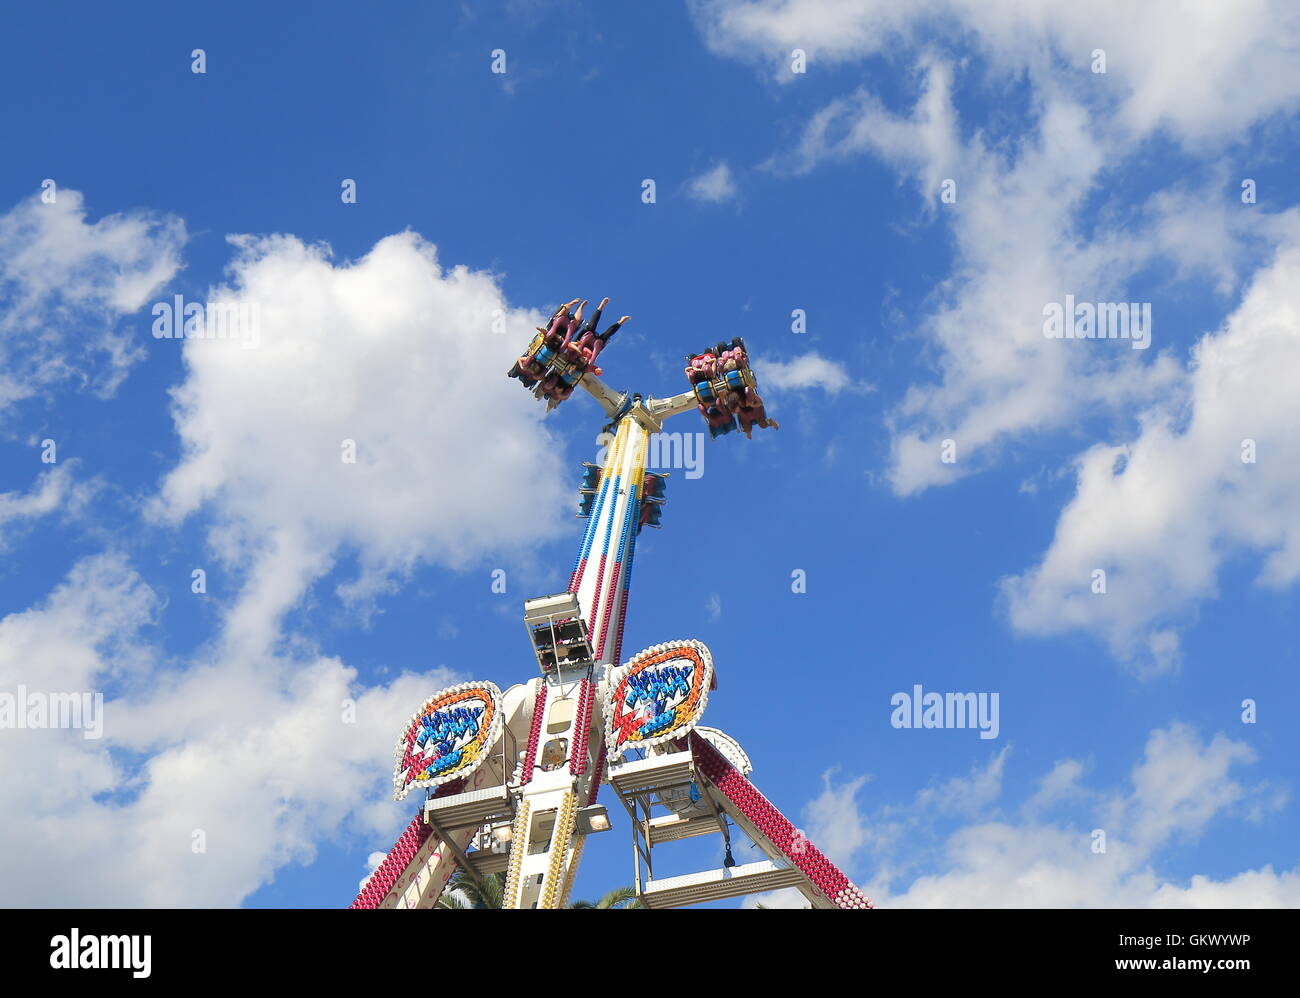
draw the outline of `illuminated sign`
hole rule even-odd
[[[604,708],[607,746],[611,759],[617,759],[630,748],[647,748],[680,738],[690,731],[702,716],[713,681],[713,666],[710,652],[702,642],[691,640],[656,645],[637,654],[627,664],[612,671],[607,685]]]
[[[434,787],[468,775],[482,763],[502,732],[501,691],[491,682],[475,682],[454,686],[433,695],[412,718],[395,746],[394,800],[402,800],[413,787]]]

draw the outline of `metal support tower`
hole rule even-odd
[[[352,908],[433,908],[457,866],[474,878],[505,870],[504,908],[565,908],[588,834],[609,828],[608,815],[596,801],[601,781],[608,780],[632,820],[637,891],[649,908],[671,907],[787,887],[798,888],[814,907],[867,908],[871,903],[748,781],[749,761],[733,738],[698,726],[629,760],[607,765],[605,705],[616,693],[611,678],[620,663],[650,438],[670,416],[697,408],[694,391],[659,400],[616,392],[590,371],[578,383],[599,402],[614,429],[581,546],[564,593],[527,601],[524,615],[544,675],[508,689],[497,701],[474,689],[460,695],[501,713],[501,734],[465,776],[432,786],[422,809],[361,890]],[[732,826],[743,830],[768,857],[763,861],[680,877],[653,879],[652,852],[656,844],[713,832],[730,839]],[[408,786],[428,786],[408,779],[423,764],[415,738],[422,718],[418,713],[397,745],[399,798]],[[465,729],[476,734],[486,714]]]

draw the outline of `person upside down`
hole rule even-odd
[[[745,351],[738,345],[727,347],[720,345],[716,351],[706,351],[691,358],[685,372],[692,386],[706,381],[718,387],[712,405],[699,404],[697,408],[705,419],[713,437],[730,432],[735,429],[738,422],[746,437],[751,439],[754,427],[779,429],[779,423],[767,417],[763,403],[755,388],[747,384],[741,392],[725,386],[725,379],[729,372],[747,369],[749,364]]]
[[[602,373],[595,362],[611,338],[631,317],[625,315],[602,332],[598,331],[601,315],[610,300],[605,297],[584,322],[582,314],[589,303],[585,300],[575,299],[558,307],[544,327],[537,327],[543,341],[535,352],[519,357],[508,376],[519,379],[538,398],[547,397],[549,409],[569,398],[582,376],[589,370],[596,374]]]

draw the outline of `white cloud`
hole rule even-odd
[[[958,117],[951,99],[953,75],[950,65],[928,54],[919,56],[917,66],[921,76],[920,90],[911,116],[904,118],[890,113],[876,96],[864,88],[847,97],[836,99],[813,115],[795,149],[769,160],[768,168],[806,173],[825,160],[840,160],[868,152],[918,174],[918,184],[924,192],[938,192],[943,179],[966,174],[965,151],[958,136]]]
[[[86,383],[104,395],[114,392],[141,351],[132,342],[137,334],[117,329],[121,318],[139,310],[180,268],[180,252],[186,240],[185,226],[178,218],[140,211],[109,215],[89,224],[82,193],[63,188],[52,205],[33,195],[0,217],[0,413],[11,404],[66,381]]]
[[[0,216],[0,428],[11,406],[68,384],[107,395],[115,391],[140,353],[132,332],[120,328],[121,320],[138,309],[180,269],[180,252],[186,240],[185,225],[175,217],[140,211],[110,215],[89,223],[82,193],[64,188],[51,204],[34,195]],[[75,483],[71,461],[46,469],[27,491],[0,494],[0,549],[4,544],[5,529],[56,512],[75,515],[93,492],[95,483]]]
[[[859,59],[896,45],[912,19],[928,12],[924,3],[903,5],[867,0],[764,0],[756,3],[743,0],[691,0],[692,11],[708,45],[719,54],[768,62],[785,71],[778,71],[779,78],[791,78],[789,68],[791,50],[802,48],[812,60],[842,61]]]
[[[951,223],[955,265],[915,325],[932,351],[935,380],[913,384],[891,412],[890,483],[901,497],[984,470],[1020,437],[1068,432],[1092,418],[1131,434],[1133,414],[1140,414],[1140,435],[1128,444],[1092,447],[1076,459],[1079,487],[1039,565],[1003,583],[1015,628],[1040,635],[1085,628],[1105,638],[1112,653],[1149,672],[1177,667],[1181,630],[1199,601],[1217,596],[1219,566],[1244,549],[1263,556],[1262,584],[1290,585],[1300,571],[1295,513],[1300,506],[1295,450],[1285,429],[1298,415],[1283,372],[1296,367],[1294,305],[1281,275],[1237,315],[1238,331],[1204,340],[1188,367],[1170,346],[1183,331],[1166,325],[1157,300],[1153,350],[1136,352],[1123,343],[1057,341],[1043,336],[1043,307],[1071,294],[1081,301],[1147,301],[1166,288],[1150,275],[1212,287],[1230,303],[1247,262],[1299,243],[1295,209],[1272,215],[1236,202],[1237,168],[1212,160],[1266,118],[1300,108],[1300,12],[1290,5],[1259,0],[1244,11],[1209,2],[1181,4],[1176,19],[1164,7],[1023,0],[994,9],[966,0],[941,0],[909,5],[800,0],[747,3],[719,0],[695,5],[697,21],[715,52],[772,64],[787,77],[790,48],[805,48],[811,68],[881,55],[913,67],[918,77],[913,109],[897,114],[867,89],[832,101],[811,117],[796,148],[773,158],[771,167],[799,175],[827,161],[871,154],[891,164],[919,189],[921,209]],[[1148,175],[1161,189],[1133,205],[1104,195],[1146,139],[1162,130],[1209,167],[1198,181]],[[957,66],[972,45],[989,67],[984,83],[993,92],[1023,77],[1029,84],[1017,132],[1004,135],[1006,120],[961,121],[951,101]],[[1256,439],[1270,464],[1240,465],[1244,438]],[[1093,568],[1108,571],[1108,596],[1096,596],[1088,588]],[[1107,74],[1091,73],[1092,52],[1106,50]],[[956,181],[956,203],[939,202],[942,183]],[[946,460],[946,440],[956,446],[956,462]]]
[[[0,810],[24,819],[0,823],[0,874],[9,904],[71,906],[227,906],[237,904],[287,863],[311,861],[317,842],[351,828],[385,838],[393,833],[394,809],[384,802],[393,738],[415,703],[456,677],[442,668],[400,677],[385,686],[360,687],[354,671],[332,657],[289,660],[269,655],[255,664],[194,662],[183,672],[167,669],[145,640],[160,600],[120,555],[108,554],[78,562],[62,585],[38,606],[0,620],[0,690],[97,691],[104,693],[103,737],[97,741],[68,730],[11,730],[0,743]],[[343,702],[355,700],[355,724],[347,721]],[[200,832],[206,851],[194,850]]]
[[[936,787],[926,788],[917,793],[917,804],[922,808],[936,811],[970,815],[980,813],[1000,796],[1006,763],[1010,753],[1010,746],[1006,746],[993,756],[986,765],[973,767],[969,777],[955,777]]]
[[[1209,0],[1166,5],[1104,0],[1084,5],[1065,0],[1016,0],[992,6],[982,0],[918,0],[904,5],[888,0],[697,0],[691,5],[706,42],[719,54],[767,63],[788,83],[800,78],[790,70],[790,51],[801,47],[808,55],[810,75],[822,64],[840,64],[914,48],[923,28],[928,38],[969,39],[989,59],[993,76],[1010,80],[1026,72],[1040,91],[1073,90],[1137,137],[1161,127],[1188,143],[1238,133],[1268,115],[1295,108],[1300,100],[1300,63],[1293,57],[1300,34],[1300,12],[1286,0],[1249,0],[1232,6]],[[1106,52],[1106,74],[1094,74],[1091,69],[1094,49]]]
[[[706,604],[706,609],[710,620],[715,621],[720,620],[722,613],[722,605],[720,597],[718,593],[711,593]]]
[[[40,474],[30,491],[0,493],[0,550],[4,549],[6,527],[12,529],[28,521],[38,519],[56,512],[73,515],[79,512],[89,500],[95,489],[94,483],[79,483],[74,480],[75,458],[50,467]]]
[[[235,905],[288,863],[310,862],[320,840],[359,831],[387,844],[397,817],[386,797],[393,738],[415,703],[459,676],[439,666],[366,687],[343,661],[317,653],[313,641],[283,632],[283,616],[344,550],[357,555],[361,577],[343,588],[356,600],[383,591],[421,561],[462,568],[491,552],[522,562],[558,519],[561,471],[537,404],[504,375],[540,315],[508,308],[492,275],[438,267],[433,247],[408,233],[384,240],[356,264],[333,266],[325,251],[286,237],[239,239],[229,287],[214,290],[211,300],[259,305],[258,346],[245,350],[237,340],[186,340],[187,380],[175,391],[175,415],[185,452],[150,507],[157,520],[175,523],[203,508],[211,512],[208,539],[216,554],[236,572],[248,566],[235,597],[206,596],[225,605],[218,637],[183,662],[168,661],[147,639],[160,600],[121,556],[86,559],[44,603],[0,621],[0,686],[104,692],[104,736],[96,742],[67,731],[31,731],[5,741],[0,809],[26,818],[0,830],[0,874],[13,900],[71,905]],[[36,514],[58,500],[49,481],[29,496],[7,497],[12,518]],[[344,438],[357,443],[356,465],[340,460]]]
[[[734,198],[738,192],[729,165],[723,160],[704,173],[692,179],[687,186],[687,194],[694,199],[714,203],[720,203]]]
[[[1116,149],[1113,139],[1097,132],[1085,107],[1066,98],[1053,98],[1040,105],[1035,127],[1015,143],[988,148],[980,130],[963,141],[951,98],[953,70],[945,61],[926,53],[918,57],[919,93],[911,114],[894,115],[866,90],[832,102],[812,117],[795,149],[772,159],[773,169],[803,174],[825,160],[872,154],[885,159],[919,187],[922,210],[942,213],[952,226],[956,260],[953,274],[933,290],[931,312],[914,323],[933,346],[937,381],[912,385],[890,414],[892,436],[889,478],[898,495],[909,495],[981,470],[995,459],[1004,443],[1021,435],[1073,427],[1084,413],[1116,410],[1148,401],[1176,380],[1179,368],[1172,358],[1111,343],[1052,340],[1043,335],[1043,306],[1073,293],[1081,300],[1127,300],[1127,281],[1156,255],[1185,244],[1185,233],[1168,222],[1188,201],[1171,195],[1151,203],[1141,232],[1104,232],[1090,241],[1080,233],[1079,213]],[[1232,259],[1180,250],[1179,261],[1187,273],[1210,269],[1221,280]],[[955,180],[956,204],[939,203],[944,181]],[[944,461],[943,441],[955,441],[957,461]]]
[[[542,316],[508,307],[492,274],[439,266],[435,247],[409,232],[383,239],[360,261],[334,266],[326,249],[286,236],[236,238],[230,285],[211,292],[211,301],[257,303],[260,345],[248,350],[231,341],[186,340],[187,381],[175,391],[175,421],[184,446],[183,460],[166,478],[152,510],[156,517],[177,522],[204,506],[215,515],[208,539],[226,564],[249,567],[240,599],[229,613],[227,639],[254,649],[266,648],[280,617],[344,548],[357,551],[361,574],[341,592],[362,601],[386,590],[392,579],[423,561],[463,569],[490,552],[521,559],[557,529],[565,484],[555,441],[542,425],[543,407],[505,375]],[[356,463],[344,463],[344,441],[355,441]]]
[[[1067,759],[1059,762],[1043,777],[1038,781],[1038,789],[1025,806],[1026,812],[1034,814],[1059,803],[1075,799],[1085,792],[1080,787],[1085,768],[1079,760]]]
[[[847,867],[856,859],[873,871],[863,889],[885,908],[1300,906],[1300,867],[1277,874],[1269,866],[1216,880],[1206,876],[1175,877],[1159,872],[1163,856],[1201,835],[1213,822],[1242,816],[1247,804],[1268,795],[1267,785],[1247,786],[1234,777],[1234,770],[1255,760],[1252,749],[1220,734],[1207,741],[1185,726],[1175,724],[1151,733],[1142,758],[1132,769],[1128,787],[1092,792],[1079,786],[1082,763],[1068,759],[1053,767],[1021,809],[1000,808],[1005,749],[966,778],[921,791],[913,802],[865,813],[857,800],[861,779],[835,786],[827,779],[822,793],[808,808],[810,840],[834,845],[833,859]],[[1082,794],[1087,798],[1082,820],[1046,820],[1043,811]],[[943,816],[953,814],[955,800],[971,821],[951,827]],[[1106,852],[1093,852],[1093,829],[1099,827],[1106,833]],[[1275,797],[1264,810],[1279,806]]]
[[[770,389],[799,391],[817,388],[831,394],[837,393],[850,386],[852,381],[843,365],[812,351],[788,361],[775,361],[756,358],[753,363],[760,390]]]
[[[120,554],[110,553],[87,558],[77,563],[64,581],[38,606],[0,619],[0,685],[9,686],[26,678],[38,679],[46,690],[76,690],[90,688],[91,684],[108,676],[123,679],[147,669],[147,664],[131,653],[136,635],[153,619],[159,605],[153,593]]]
[[[373,874],[383,862],[387,855],[385,852],[376,851],[371,853],[367,858],[365,866],[367,871],[365,876],[358,883],[358,893],[364,888]]]
[[[868,776],[859,776],[837,787],[832,782],[833,770],[822,775],[823,791],[806,809],[806,821],[816,834],[805,833],[806,837],[835,864],[842,867],[849,865],[857,852],[868,840],[866,829],[857,819],[856,795],[869,780]],[[802,895],[795,893],[802,903]]]
[[[847,62],[880,54],[912,66],[919,80],[912,111],[894,114],[867,88],[832,101],[812,116],[794,150],[773,157],[772,168],[801,174],[828,160],[873,154],[917,184],[923,212],[940,212],[951,224],[956,248],[953,274],[934,290],[932,311],[915,324],[933,346],[938,381],[913,385],[892,413],[891,484],[905,496],[983,469],[1016,437],[1071,428],[1091,414],[1128,412],[1176,390],[1182,371],[1172,356],[1138,352],[1094,342],[1072,343],[1043,337],[1043,307],[1071,293],[1083,301],[1127,301],[1133,278],[1155,261],[1173,258],[1181,280],[1208,275],[1223,294],[1232,288],[1245,241],[1277,242],[1290,220],[1217,208],[1223,184],[1192,192],[1170,185],[1133,209],[1109,212],[1104,226],[1083,225],[1097,213],[1097,187],[1159,126],[1199,148],[1238,139],[1255,121],[1300,105],[1300,66],[1289,55],[1300,35],[1300,14],[1277,4],[1257,3],[1258,22],[1237,24],[1237,13],[1210,2],[1185,5],[1175,24],[1155,5],[1136,13],[1129,4],[1109,3],[1085,10],[1075,3],[1028,0],[994,11],[966,0],[941,0],[907,5],[829,0],[701,1],[693,9],[706,41],[720,54],[774,63],[787,76],[790,49],[803,48],[814,62]],[[1022,131],[1009,136],[991,133],[978,122],[962,122],[953,107],[954,64],[970,64],[944,52],[948,44],[959,53],[972,44],[988,61],[992,88],[1028,75],[1030,86]],[[1101,46],[1109,52],[1107,75],[1090,72],[1091,52]],[[1255,87],[1257,64],[1278,70],[1265,87]],[[956,182],[956,203],[938,201],[945,179]],[[943,461],[942,442],[952,439],[958,448],[956,463]],[[924,26],[926,44],[913,35]]]
[[[1123,445],[1095,445],[1077,459],[1077,494],[1061,514],[1051,545],[1035,567],[1002,583],[1015,627],[1039,635],[1086,628],[1103,636],[1116,654],[1158,671],[1178,662],[1178,631],[1199,601],[1218,595],[1218,574],[1225,560],[1244,550],[1263,558],[1258,582],[1270,586],[1291,585],[1300,577],[1300,442],[1294,433],[1300,414],[1294,374],[1300,370],[1300,248],[1289,247],[1255,277],[1242,302],[1218,332],[1204,336],[1196,348],[1186,390],[1146,412],[1139,436]],[[1106,571],[1106,594],[1095,594],[1091,587],[1093,569]],[[1253,445],[1256,463],[1242,462]]]
[[[1107,162],[1102,145],[1093,138],[1087,113],[1079,105],[1055,101],[1044,108],[1038,131],[1023,143],[1013,163],[985,148],[978,134],[963,145],[941,93],[952,85],[948,69],[938,62],[927,69],[925,89],[911,118],[889,116],[870,97],[847,103],[836,110],[852,117],[851,129],[830,148],[833,155],[846,155],[865,143],[915,177],[932,206],[957,148],[962,162],[952,220],[957,256],[955,273],[935,290],[936,309],[919,324],[937,348],[938,382],[912,385],[892,413],[891,482],[898,495],[909,495],[978,471],[995,459],[1004,443],[1021,435],[1071,427],[1086,414],[1143,404],[1176,384],[1180,369],[1169,354],[1132,350],[1127,342],[1055,340],[1043,336],[1043,306],[1072,294],[1085,301],[1128,301],[1130,277],[1165,249],[1159,227],[1146,234],[1104,233],[1091,241],[1080,236],[1078,213]],[[798,157],[816,160],[827,154],[812,127]],[[956,462],[943,461],[942,442],[951,439],[956,444]],[[935,136],[936,127],[950,130],[946,138]]]

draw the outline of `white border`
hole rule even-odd
[[[720,729],[708,726],[699,725],[694,729],[725,757],[742,775],[747,776],[753,771],[752,762],[737,740]]]

